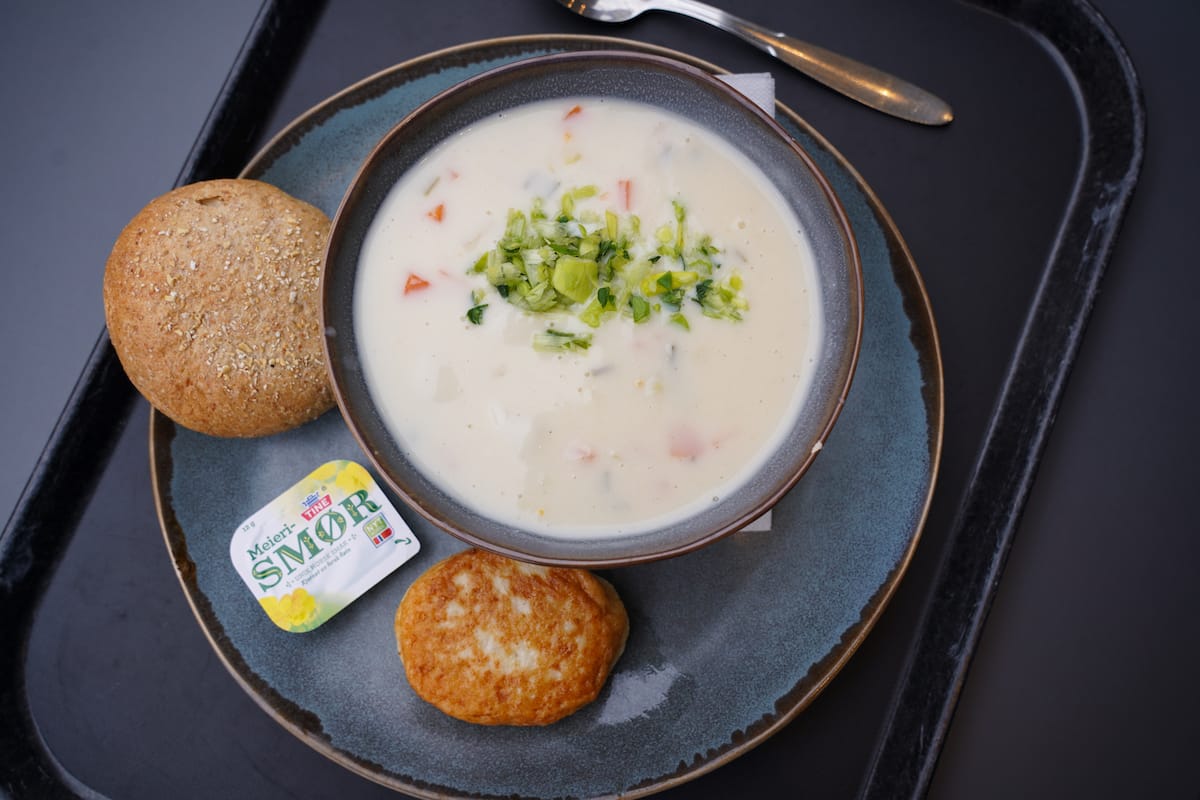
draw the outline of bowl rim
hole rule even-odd
[[[549,566],[595,569],[630,566],[674,557],[698,550],[741,529],[766,513],[794,487],[813,464],[841,414],[854,379],[861,350],[865,313],[864,283],[861,255],[849,216],[829,180],[812,157],[771,114],[715,74],[665,55],[628,50],[608,49],[557,52],[520,59],[469,76],[424,101],[398,121],[378,140],[357,168],[334,213],[321,270],[321,300],[319,313],[326,370],[340,415],[362,451],[385,484],[410,509],[441,530],[472,546],[519,560]],[[622,555],[586,556],[563,556],[534,553],[487,538],[431,511],[390,471],[379,451],[356,422],[333,356],[329,282],[325,279],[342,237],[344,217],[355,201],[364,180],[402,132],[432,109],[498,79],[542,66],[575,62],[591,63],[616,61],[633,62],[681,75],[724,95],[766,126],[799,159],[824,196],[835,223],[844,240],[849,268],[846,273],[851,326],[844,376],[837,389],[833,405],[801,462],[788,468],[787,476],[744,512],[695,537],[654,551]],[[467,507],[459,498],[451,497],[455,505]],[[570,541],[565,537],[552,540],[559,544]]]

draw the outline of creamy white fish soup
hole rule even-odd
[[[384,202],[361,250],[354,315],[365,378],[388,426],[407,454],[437,483],[471,507],[504,523],[566,537],[625,534],[662,525],[716,502],[745,482],[785,433],[808,389],[822,327],[811,249],[796,217],[756,166],[720,138],[682,118],[641,104],[587,97],[534,103],[482,121],[442,144],[409,171]]]

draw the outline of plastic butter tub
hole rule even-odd
[[[279,627],[290,632],[306,632],[320,626],[417,553],[420,543],[366,469],[347,459],[325,463],[239,525],[231,538],[230,553],[232,564],[270,619]]]

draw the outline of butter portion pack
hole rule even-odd
[[[239,525],[230,540],[230,561],[269,618],[281,629],[291,632],[306,632],[320,626],[417,553],[421,544],[366,469],[351,460],[336,460],[325,463]]]

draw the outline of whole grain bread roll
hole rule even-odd
[[[331,221],[322,211],[264,182],[230,178],[189,184],[150,201],[122,230],[107,261],[102,289],[110,339],[131,382],[154,407],[184,427],[218,437],[255,437],[280,432],[316,418],[334,404],[325,364],[319,318],[321,269]]]

